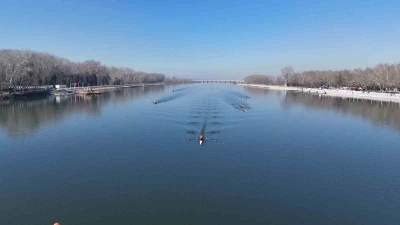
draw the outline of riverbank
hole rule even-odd
[[[30,88],[28,89],[18,89],[11,92],[12,93],[6,92],[1,92],[0,95],[0,99],[1,101],[10,99],[27,98],[37,97],[46,96],[50,94],[50,90],[48,89]]]
[[[83,88],[80,89],[75,91],[75,93],[80,94],[88,93],[88,89],[89,90],[94,93],[99,93],[116,90],[119,89],[135,87],[142,87],[145,85],[114,85],[110,86],[95,86],[91,87]]]
[[[296,91],[300,89],[296,87],[281,86],[273,85],[267,85],[251,84],[236,84],[238,85],[246,87],[262,88],[264,89],[281,90],[288,91],[288,90],[292,91]]]
[[[29,98],[34,97],[40,94],[43,95],[47,94],[54,95],[70,95],[79,94],[83,95],[90,94],[100,94],[104,92],[112,91],[120,89],[129,88],[164,85],[164,83],[150,83],[148,84],[142,84],[120,85],[111,85],[97,86],[79,87],[52,89],[40,89],[30,90],[32,89],[21,90],[14,92],[10,96],[8,92],[0,93],[0,100],[4,101],[9,99],[13,97],[16,98],[21,97],[25,98]]]
[[[275,90],[294,91],[302,92],[306,93],[323,95],[327,96],[347,98],[364,99],[377,101],[400,102],[400,94],[385,93],[373,92],[351,91],[351,90],[327,89],[306,88],[294,87],[277,86],[271,85],[264,85],[242,84],[237,84],[246,87],[260,88],[267,89]]]
[[[77,94],[81,94],[94,93],[98,94],[99,93],[116,90],[119,89],[130,88],[139,87],[152,86],[165,85],[162,83],[154,83],[150,84],[142,84],[122,85],[115,85],[95,86],[84,87],[74,88],[67,88],[57,89],[58,92],[63,91],[71,91]],[[88,92],[88,89],[90,89],[90,92]]]
[[[7,92],[1,92],[0,90],[0,101],[5,100],[7,100],[9,97],[9,93]]]

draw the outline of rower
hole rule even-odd
[[[157,104],[159,102],[155,101],[154,100],[153,104]]]
[[[204,134],[202,132],[199,137],[199,140],[202,141],[204,140]]]

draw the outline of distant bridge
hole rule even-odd
[[[243,81],[241,80],[194,80],[195,83],[232,83],[234,84],[239,83],[243,83]]]

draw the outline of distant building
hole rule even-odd
[[[58,89],[62,88],[66,88],[66,85],[55,85],[55,88]]]

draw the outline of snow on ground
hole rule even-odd
[[[263,88],[267,89],[278,90],[288,90],[293,91],[306,92],[315,94],[319,94],[328,96],[348,98],[365,99],[380,101],[385,101],[400,102],[400,94],[381,93],[377,92],[371,92],[353,91],[349,90],[329,89],[304,88],[294,87],[277,86],[271,85],[266,85],[244,84],[239,84],[239,85],[247,87]]]

